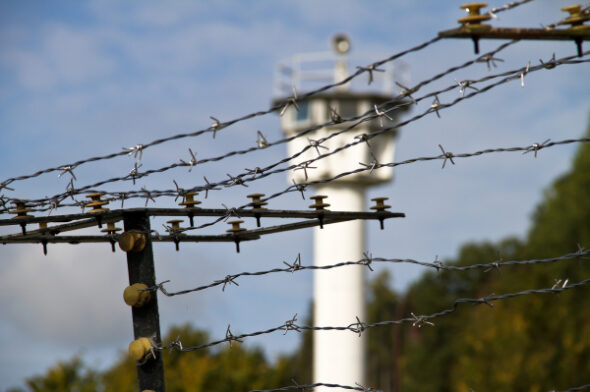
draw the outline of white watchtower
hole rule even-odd
[[[350,119],[369,112],[375,113],[375,107],[388,102],[393,106],[393,66],[388,64],[371,73],[371,83],[367,85],[368,72],[348,83],[304,99],[297,98],[297,107],[289,105],[281,118],[281,128],[289,138],[314,126],[336,120],[343,120],[307,133],[288,143],[288,155],[292,156],[311,144],[315,146],[293,159],[290,163],[304,167],[307,161],[317,158],[318,154],[326,154],[375,131],[393,124],[387,117],[393,119],[408,106],[406,105],[374,120],[363,122],[337,136],[324,140],[332,134],[344,130],[357,122]],[[356,322],[356,317],[365,322],[365,266],[350,266],[331,270],[317,270],[314,274],[314,325],[319,326],[345,326]],[[299,54],[279,64],[277,77],[278,87],[275,103],[284,102],[291,97],[293,87],[300,97],[314,85],[341,81],[348,77],[348,65],[355,57],[349,56],[350,42],[345,35],[337,35],[333,40],[334,52]],[[338,331],[313,331],[313,381],[348,385],[363,384],[365,380],[365,338]],[[385,163],[393,161],[397,129],[378,136],[312,163],[306,169],[290,171],[289,182],[302,183],[331,178],[341,173],[354,170],[374,162]],[[322,229],[316,228],[314,234],[314,265],[319,266],[345,261],[362,259],[366,249],[365,226],[363,220],[327,225]],[[326,195],[331,210],[366,211],[366,191],[368,187],[389,182],[393,177],[393,168],[380,168],[373,171],[368,170],[314,186],[318,195]]]

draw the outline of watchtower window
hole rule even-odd
[[[295,112],[295,121],[298,122],[302,122],[310,120],[310,113],[309,102],[302,102],[298,103],[299,110]]]
[[[341,117],[346,119],[354,117],[358,115],[358,102],[356,101],[340,101],[339,104],[339,113]]]

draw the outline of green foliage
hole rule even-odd
[[[510,391],[539,391],[549,387],[564,388],[586,383],[590,368],[590,291],[585,287],[556,295],[539,295],[522,297],[495,303],[493,309],[481,305],[474,308],[465,305],[450,317],[437,319],[435,328],[424,327],[420,330],[405,327],[405,348],[402,355],[403,369],[402,385],[404,391],[432,390],[443,391],[495,390]],[[579,148],[570,171],[556,180],[544,194],[544,199],[532,217],[532,224],[525,242],[512,237],[497,244],[484,243],[464,245],[456,260],[446,261],[458,265],[492,262],[501,256],[504,260],[515,259],[544,258],[574,252],[578,244],[590,247],[590,144],[583,144]],[[426,314],[449,307],[455,298],[487,296],[493,292],[498,294],[552,286],[557,278],[574,282],[590,277],[590,264],[584,260],[572,260],[543,265],[506,267],[501,271],[488,271],[475,270],[467,273],[428,273],[409,290],[406,299],[410,310],[420,314]]]
[[[72,391],[81,392],[90,392],[97,391],[99,386],[100,380],[98,373],[85,367],[82,361],[79,357],[75,357],[68,361],[60,361],[57,365],[53,367],[43,376],[35,376],[27,380],[26,384],[30,391],[35,392],[68,392]]]

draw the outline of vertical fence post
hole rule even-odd
[[[127,252],[127,257],[129,280],[130,285],[137,283],[145,283],[149,288],[156,284],[152,245],[150,238],[150,227],[149,216],[144,212],[137,212],[125,212],[123,216],[125,233],[131,230],[137,230],[145,234],[146,242],[144,249],[138,252]],[[157,344],[161,344],[157,298],[156,293],[154,293],[152,300],[142,307],[132,307],[133,327],[135,339],[143,337],[149,338]],[[137,365],[139,391],[150,390],[161,392],[165,392],[163,363],[161,353],[157,353],[156,358],[149,360],[142,365]]]

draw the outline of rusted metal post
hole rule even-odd
[[[129,280],[130,285],[141,282],[151,288],[156,284],[152,245],[150,238],[150,227],[149,216],[144,212],[124,212],[123,216],[125,233],[135,230],[145,234],[145,245],[141,251],[127,251],[127,257]],[[157,345],[161,344],[158,307],[156,293],[153,293],[151,301],[142,307],[132,307],[133,327],[135,340],[146,336]],[[139,391],[150,390],[161,392],[165,392],[164,377],[164,368],[161,353],[156,351],[156,357],[152,358],[137,366]]]

